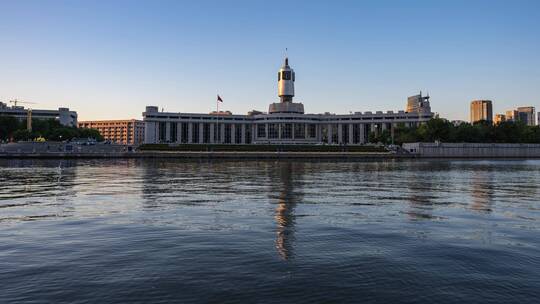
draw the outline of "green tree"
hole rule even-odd
[[[99,131],[95,129],[83,128],[79,128],[78,131],[79,132],[78,137],[83,138],[92,138],[96,140],[97,141],[102,141],[104,140],[103,136],[99,133]]]
[[[32,139],[32,133],[29,131],[25,129],[20,129],[13,132],[13,139],[16,141],[27,141]]]
[[[13,133],[17,130],[21,128],[21,124],[16,118],[12,116],[8,116],[0,115],[0,139],[3,140],[8,140],[13,137]]]

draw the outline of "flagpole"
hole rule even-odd
[[[218,143],[222,143],[221,132],[219,122],[220,115],[219,114],[219,95],[217,95],[216,104],[216,108],[217,124],[216,122],[217,128],[217,133],[218,131],[217,138],[219,139],[218,142]]]
[[[216,97],[216,117],[217,123],[216,121],[217,131],[218,133],[216,137],[219,139],[218,142],[218,144],[221,140],[219,136],[220,135],[219,132],[219,102]]]

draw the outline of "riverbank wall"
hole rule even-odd
[[[347,152],[193,152],[183,151],[181,152],[146,151],[142,152],[128,152],[106,153],[61,153],[57,152],[43,153],[0,153],[0,159],[5,158],[47,159],[106,158],[165,158],[188,159],[248,159],[252,160],[263,159],[304,159],[339,160],[353,160],[376,159],[410,158],[416,156],[405,154],[383,153]]]
[[[407,152],[420,158],[528,158],[535,159],[540,158],[540,144],[513,144],[491,143],[405,143],[402,148]]]

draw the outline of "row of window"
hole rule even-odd
[[[222,133],[220,129],[223,128],[223,141],[226,143],[242,143],[242,133],[243,125],[245,126],[245,143],[251,143],[251,125],[240,124],[235,124],[234,140],[232,135],[232,124],[226,124],[222,125],[205,123],[202,128],[202,135],[199,124],[192,124],[190,128],[190,123],[181,123],[180,126],[181,130],[180,143],[188,143],[191,134],[191,143],[210,143],[213,135],[213,142],[222,142]],[[160,122],[158,125],[158,136],[160,142],[177,142],[178,134],[178,124],[173,122]],[[167,138],[167,124],[169,124],[169,135]]]
[[[257,138],[264,138],[275,139],[279,138],[286,139],[292,139],[294,134],[294,139],[305,139],[306,137],[311,138],[317,138],[317,124],[308,124],[306,130],[306,124],[299,124],[285,123],[281,124],[277,123],[269,123],[268,126],[268,131],[266,128],[266,124],[257,124]]]
[[[212,143],[211,136],[213,136],[213,142],[236,143],[242,143],[242,129],[244,129],[245,143],[251,143],[251,125],[247,124],[234,124],[234,139],[233,136],[233,124],[224,124],[224,125],[204,123],[201,131],[199,124],[195,124],[185,123],[180,123],[181,130],[180,143],[189,143],[190,134],[192,143]],[[318,124],[271,123],[266,124],[257,124],[255,129],[257,138],[262,139],[296,139],[317,138]],[[392,123],[381,123],[373,126],[369,124],[364,125],[363,130],[364,134],[361,134],[361,124],[321,124],[320,129],[322,142],[328,142],[330,137],[332,143],[339,143],[339,135],[341,131],[342,142],[349,142],[350,126],[352,126],[352,133],[353,143],[359,143],[361,137],[366,139],[369,133],[391,128]],[[160,122],[158,126],[159,142],[176,142],[178,137],[178,124],[170,122]],[[169,135],[167,138],[167,124],[169,124]]]

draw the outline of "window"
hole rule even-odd
[[[322,142],[328,142],[328,126],[327,124],[323,124],[321,127]]]
[[[230,124],[226,124],[224,125],[225,129],[225,134],[224,138],[225,142],[226,143],[230,144],[231,142],[231,126]]]
[[[221,138],[221,134],[220,130],[222,125],[218,124],[220,123],[215,123],[217,124],[214,124],[214,141],[218,143],[220,142]]]
[[[314,124],[309,124],[308,127],[308,136],[311,138],[316,138],[317,134],[316,136],[316,125]]]
[[[294,137],[298,139],[304,139],[305,137],[305,125],[303,124],[294,124]]]
[[[203,142],[205,143],[209,143],[210,141],[210,124],[208,123],[204,123],[203,126]]]
[[[275,139],[279,137],[279,128],[278,124],[273,123],[268,125],[268,138]]]
[[[283,71],[282,74],[282,79],[285,80],[291,80],[291,71]]]
[[[265,138],[266,136],[266,125],[264,124],[257,124],[257,137],[260,138]]]
[[[177,140],[177,123],[173,122],[170,122],[170,136],[169,141],[172,142],[176,142]]]
[[[253,129],[252,125],[246,125],[246,144],[251,144],[252,134],[251,136],[252,132],[252,128]]]
[[[195,143],[199,143],[199,124],[197,123],[192,123],[192,142]]]
[[[282,133],[281,138],[287,139],[291,139],[292,137],[292,124],[290,123],[286,123],[282,125]]]
[[[342,143],[344,144],[349,143],[349,124],[343,124],[339,126],[342,128],[342,138],[340,144]]]
[[[358,144],[360,140],[360,125],[358,124],[354,124],[353,127],[353,144]]]
[[[165,142],[166,140],[166,122],[159,122],[159,142]]]
[[[338,129],[339,125],[335,124],[332,124],[331,132],[332,131],[331,137],[332,143],[337,144],[339,140],[338,135]]]
[[[183,143],[187,143],[188,139],[188,123],[182,123],[181,126],[181,142]]]
[[[237,144],[241,144],[242,142],[242,124],[235,124],[235,143]]]

